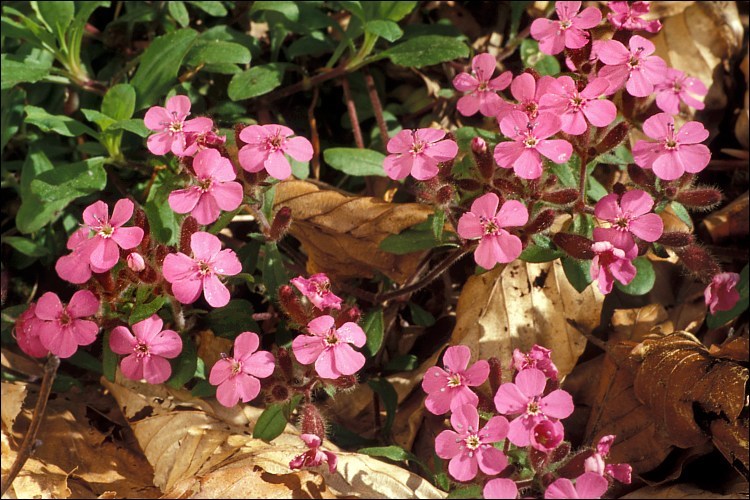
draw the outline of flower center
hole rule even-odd
[[[106,223],[99,228],[97,232],[98,235],[106,239],[111,237],[114,231],[114,229],[110,224]]]
[[[64,309],[61,314],[59,318],[59,322],[61,326],[68,326],[72,321],[67,311],[67,310]]]
[[[205,193],[206,192],[210,191],[212,184],[212,179],[210,178],[206,178],[202,179],[199,179],[197,185],[201,191]]]
[[[670,150],[674,150],[677,149],[678,144],[676,140],[672,138],[667,138],[665,141],[665,148]]]
[[[541,412],[540,405],[539,407],[539,402],[535,399],[535,400],[530,402],[527,406],[527,412],[525,412],[529,415],[539,415]]]
[[[576,96],[570,99],[570,104],[572,108],[576,111],[577,111],[584,107],[586,100],[581,97],[577,95]]]
[[[206,262],[202,260],[198,262],[198,271],[202,276],[206,276],[212,272],[210,265]]]
[[[425,143],[421,141],[415,140],[412,145],[410,152],[414,155],[421,154],[425,149],[426,143]]]
[[[526,113],[532,118],[536,116],[538,108],[538,104],[537,103],[533,101],[529,101],[524,104],[523,108]]]
[[[481,441],[477,434],[471,434],[464,440],[466,447],[470,450],[476,450],[481,445]]]
[[[623,217],[619,217],[615,220],[614,225],[617,229],[626,230],[629,228],[629,222],[630,218],[626,216],[621,216]]]
[[[145,343],[141,341],[140,340],[133,350],[137,358],[149,357],[150,356],[148,344]]]
[[[480,81],[478,88],[478,91],[487,91],[488,89],[488,82],[484,81]]]
[[[526,139],[523,140],[523,144],[524,144],[526,148],[535,148],[538,142],[537,138],[534,137],[529,135]]]
[[[168,125],[168,131],[173,134],[176,133],[181,133],[183,130],[183,122],[177,118],[177,112],[172,112],[173,119]]]
[[[330,292],[331,286],[331,284],[329,280],[324,280],[326,281],[319,282],[315,282],[315,286],[317,295],[322,296]]]
[[[240,373],[242,369],[242,362],[234,359],[232,357],[231,362],[231,371],[233,376],[234,376]]]
[[[560,28],[560,30],[566,30],[572,26],[572,21],[568,20],[563,20],[559,22]]]
[[[326,347],[331,347],[336,345],[339,343],[339,339],[336,333],[335,329],[331,328],[333,329],[330,329],[324,340]]]
[[[673,85],[673,90],[675,93],[679,93],[683,90],[681,82],[675,81]]]
[[[497,234],[500,227],[495,218],[486,218],[480,215],[480,222],[483,228],[483,233],[486,235],[490,235]]]
[[[450,375],[449,375],[448,379],[447,386],[453,388],[458,387],[462,385],[462,378],[460,374],[454,373]]]

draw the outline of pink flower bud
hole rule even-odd
[[[135,272],[140,272],[144,270],[146,266],[143,256],[136,252],[132,252],[128,254],[126,259],[127,265],[129,269]]]
[[[487,150],[487,146],[486,142],[483,138],[479,137],[474,137],[471,142],[471,148],[474,153],[479,154],[485,153]]]

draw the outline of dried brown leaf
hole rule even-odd
[[[702,221],[701,226],[708,234],[714,243],[719,243],[731,238],[735,238],[740,239],[748,236],[750,224],[750,192],[746,192],[721,209],[714,212],[708,216]]]
[[[3,497],[11,499],[20,498],[69,498],[72,494],[67,484],[68,474],[57,466],[44,463],[32,456],[26,462],[23,468]],[[12,447],[6,432],[2,430],[1,437],[2,474],[4,478],[15,460],[17,453]]]
[[[747,492],[741,493],[740,492],[724,494],[711,492],[693,485],[681,483],[667,486],[649,486],[639,489],[621,497],[624,499],[650,499],[697,500],[701,499],[714,500],[722,500],[747,499]]]
[[[14,422],[21,410],[27,394],[25,385],[2,382],[0,385],[1,391],[2,404],[1,409],[2,423],[4,427],[8,432],[12,432]]]

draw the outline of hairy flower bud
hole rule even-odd
[[[494,158],[491,149],[490,151],[483,139],[476,136],[472,142],[472,152],[479,171],[481,175],[484,179],[491,179],[493,176],[496,170]],[[474,143],[477,139],[481,140],[484,146],[483,148],[475,148]]]
[[[482,185],[481,183],[473,179],[460,179],[455,182],[459,188],[465,191],[477,191],[481,189]]]
[[[269,231],[269,236],[270,240],[277,242],[281,240],[290,227],[292,220],[292,212],[290,208],[286,206],[284,206],[279,209],[275,215]]]
[[[630,179],[636,184],[642,187],[650,188],[654,188],[656,178],[652,171],[644,169],[633,164],[629,164],[627,168]]]
[[[440,205],[447,205],[452,201],[454,193],[454,188],[450,185],[445,185],[438,190],[436,194],[435,199],[436,203]]]
[[[277,361],[282,373],[288,381],[292,381],[294,377],[293,370],[293,362],[287,348],[279,347],[277,351]]]
[[[519,195],[522,195],[524,190],[522,185],[516,180],[512,180],[500,178],[493,180],[493,185],[503,192],[507,192]]]
[[[529,223],[526,227],[526,232],[529,234],[534,234],[545,230],[552,226],[555,216],[555,211],[551,209],[546,209],[541,212],[536,216],[534,220]]]
[[[138,273],[144,270],[146,267],[145,261],[142,255],[136,252],[132,252],[127,255],[126,260],[128,268],[132,271]]]
[[[486,141],[482,138],[477,136],[472,139],[471,143],[471,147],[472,151],[476,154],[481,154],[487,152],[487,145]]]
[[[675,200],[687,207],[709,209],[720,203],[723,197],[721,192],[715,189],[709,188],[704,188],[698,189],[680,191],[675,197]]]
[[[489,383],[492,394],[495,394],[500,386],[502,385],[502,365],[499,359],[493,356],[487,360],[490,368],[489,373]]]
[[[351,388],[355,386],[357,382],[356,375],[343,375],[332,382],[332,385],[341,390],[346,390]]]
[[[577,259],[592,259],[595,255],[591,248],[593,241],[585,237],[576,234],[568,233],[558,233],[553,236],[553,242],[564,251],[571,256]]]
[[[306,325],[309,321],[308,314],[305,313],[299,298],[295,293],[293,288],[288,285],[282,285],[278,291],[279,303],[282,309],[289,317],[293,322],[299,325]]]
[[[550,462],[553,463],[559,462],[567,457],[571,451],[571,443],[564,441],[556,448],[554,449],[550,455]]]
[[[597,146],[595,147],[597,154],[601,154],[611,150],[621,143],[628,135],[629,127],[628,122],[622,121],[607,132],[605,136]]]
[[[326,436],[325,427],[325,421],[317,408],[314,404],[308,403],[303,405],[301,409],[300,424],[302,434],[313,434],[317,436],[322,440],[324,440]]]
[[[556,191],[543,193],[541,199],[550,203],[559,204],[563,205],[574,202],[578,199],[579,193],[577,189],[573,188],[569,188]]]
[[[134,213],[134,225],[143,229],[143,237],[138,247],[142,252],[148,252],[150,247],[151,240],[150,239],[150,228],[148,220],[145,212],[141,209],[137,208]]]
[[[680,258],[683,265],[706,283],[709,283],[714,275],[721,273],[721,268],[713,257],[705,249],[695,244],[694,244],[675,250],[677,254]]]
[[[155,257],[157,266],[161,267],[165,258],[170,253],[170,248],[165,245],[160,245],[156,246],[155,253]]]
[[[288,387],[284,384],[280,383],[275,383],[277,384],[272,385],[268,393],[271,400],[275,403],[284,402],[289,400],[291,394]]]
[[[179,251],[187,255],[192,255],[191,244],[191,238],[194,233],[198,231],[199,228],[197,220],[191,216],[187,216],[183,222],[181,228],[179,248]]]
[[[692,234],[688,233],[680,232],[665,232],[657,241],[659,244],[671,247],[683,247],[691,244],[694,242],[694,238]]]
[[[361,312],[358,307],[352,306],[341,311],[335,320],[335,325],[337,328],[345,323],[350,322],[356,323],[360,320],[361,316]]]

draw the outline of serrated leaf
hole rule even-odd
[[[410,67],[421,67],[433,65],[460,58],[468,57],[469,50],[465,43],[454,38],[435,35],[426,35],[409,39],[380,53],[378,58],[387,57],[395,64]]]
[[[367,339],[362,351],[366,358],[373,358],[381,348],[384,336],[384,321],[382,309],[378,308],[366,314],[361,322],[361,326],[365,333]]]
[[[383,165],[385,157],[382,153],[368,149],[348,148],[331,148],[324,150],[323,155],[324,161],[333,168],[349,175],[358,176],[385,176]]]
[[[278,63],[271,63],[265,65],[257,66],[238,74],[233,77],[228,86],[228,96],[234,101],[252,98],[268,93],[280,86],[283,80],[286,65]]]
[[[376,20],[368,21],[365,26],[365,30],[368,32],[383,38],[390,42],[394,42],[403,36],[403,31],[396,22],[388,20],[378,19]]]
[[[618,289],[630,295],[643,295],[649,292],[653,287],[655,282],[656,276],[652,263],[644,256],[633,259],[633,264],[636,268],[636,275],[628,285],[624,285],[618,281],[614,281]]]
[[[590,261],[584,261],[565,256],[561,258],[561,261],[565,275],[572,286],[581,294],[589,285],[592,281],[590,274]]]
[[[284,431],[287,421],[283,413],[283,405],[279,404],[272,404],[265,409],[256,422],[253,432],[253,438],[260,439],[267,441],[271,441],[280,435]]]

